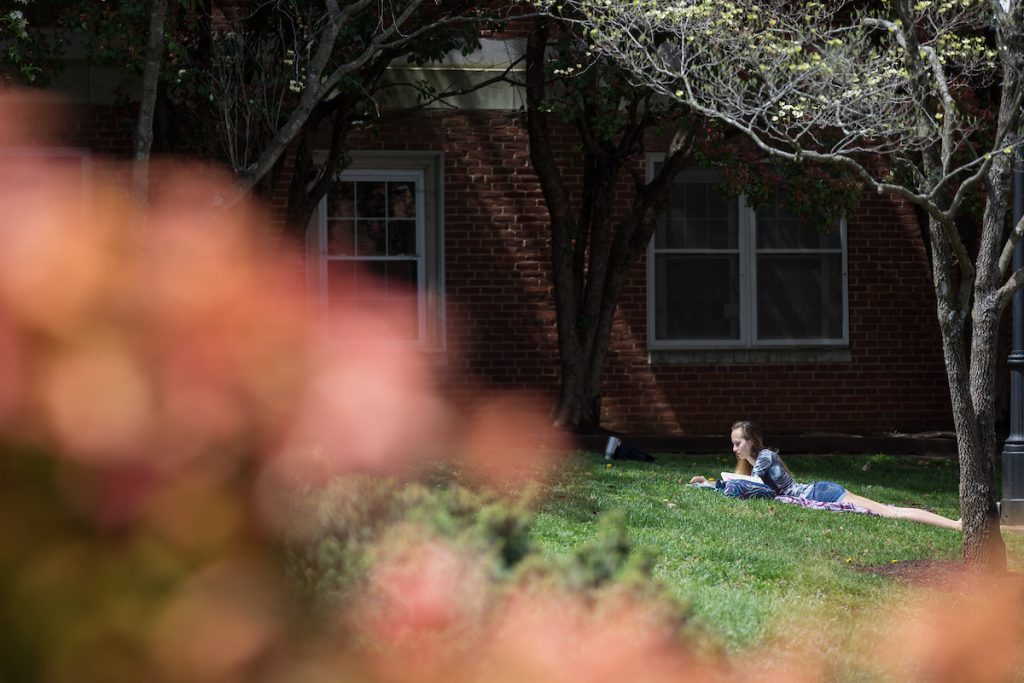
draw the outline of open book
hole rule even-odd
[[[762,478],[750,475],[746,475],[730,472],[721,472],[721,478],[723,481],[736,480],[743,480],[763,484]]]
[[[762,479],[756,476],[746,475],[730,472],[720,472],[721,482],[726,482],[732,480],[742,480],[760,484],[763,484]],[[716,488],[716,482],[712,479],[702,483],[689,485],[692,486],[702,488]]]

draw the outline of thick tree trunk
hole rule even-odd
[[[558,396],[551,413],[556,424],[570,426],[581,432],[589,432],[600,428],[601,394],[600,378],[596,384],[591,381],[592,373],[588,372],[582,358],[576,362],[562,363],[562,373]]]
[[[618,175],[619,165],[614,161],[588,153],[587,169],[577,225],[571,268],[571,294],[556,295],[558,317],[567,319],[573,339],[563,342],[560,331],[559,350],[562,378],[558,400],[552,410],[556,424],[570,426],[580,431],[593,431],[599,427],[604,369],[611,332],[611,321],[614,317],[619,291],[606,291],[605,284],[609,276],[609,263],[613,228],[610,218],[614,183]],[[568,237],[567,226],[552,222],[552,231],[561,231]],[[564,270],[564,264],[553,262],[553,267]],[[571,299],[575,302],[571,309],[564,305]],[[563,281],[555,287],[565,287],[567,282]]]
[[[995,394],[999,324],[1004,303],[1000,302],[998,291],[1004,279],[1000,272],[999,257],[1003,244],[1009,199],[1010,159],[1001,155],[991,163],[988,175],[988,192],[976,260],[977,268],[971,323],[969,394],[975,425],[976,451],[961,461],[961,501],[964,525],[964,560],[995,569],[1005,569],[1005,548],[999,531],[998,494],[995,473],[995,462],[999,449],[995,429]]]
[[[954,413],[965,413],[965,418],[973,417],[973,429],[957,426],[960,457],[960,497],[964,532],[963,557],[965,562],[1000,571],[1006,568],[1005,547],[1000,534],[995,472],[995,456],[997,452],[994,407],[996,341],[999,329],[997,304],[994,293],[976,299],[972,317],[971,366],[967,392],[958,392],[954,400],[958,403],[967,402],[967,406],[954,407]],[[959,437],[963,428],[964,438]]]
[[[989,390],[989,406],[994,385],[994,372],[990,363],[988,368],[968,363],[985,355],[993,358],[996,327],[987,316],[980,316],[972,327],[970,345],[967,336],[967,312],[962,309],[959,282],[954,278],[949,240],[940,224],[933,218],[929,223],[932,250],[933,274],[938,319],[941,331],[943,350],[959,456],[960,474],[959,494],[964,536],[962,549],[964,562],[992,569],[1005,569],[1005,550],[999,533],[993,491],[992,455],[985,450],[994,444],[994,424],[990,408],[979,413],[972,394],[972,380],[977,380],[979,391]],[[976,305],[986,306],[986,301],[976,301]]]
[[[681,126],[673,138],[659,173],[651,180],[635,169],[643,158],[643,141],[646,131],[654,125],[645,93],[620,87],[615,98],[584,96],[573,113],[573,123],[583,151],[583,181],[576,212],[552,145],[548,111],[546,58],[551,18],[540,17],[534,20],[526,47],[527,121],[531,161],[538,178],[551,222],[551,257],[561,382],[552,415],[556,423],[586,432],[600,427],[602,384],[618,301],[629,270],[645,250],[666,202],[672,179],[685,166],[693,143],[692,130]],[[626,171],[632,174],[634,192],[627,213],[617,222],[613,221],[615,191]],[[612,136],[604,127],[611,117],[609,111],[623,118]],[[598,70],[591,72],[593,90],[616,87],[597,79]]]
[[[552,411],[556,424],[575,425],[598,419],[591,406],[589,419],[584,416],[584,404],[594,402],[593,390],[582,386],[584,355],[578,339],[575,314],[578,301],[573,273],[574,249],[573,236],[577,231],[577,224],[570,208],[568,192],[560,170],[554,158],[545,99],[546,93],[545,54],[550,26],[545,17],[535,19],[527,41],[526,54],[526,74],[527,124],[531,162],[538,177],[551,222],[551,259],[556,311],[556,324],[562,384],[557,402]]]
[[[618,303],[629,270],[644,251],[653,233],[657,218],[663,211],[672,179],[687,162],[692,136],[681,130],[675,137],[659,174],[637,190],[627,214],[614,226],[608,220],[592,222],[593,234],[602,238],[591,240],[590,257],[586,270],[586,292],[581,308],[570,311],[557,310],[557,315],[573,316],[576,321],[577,338],[572,344],[559,345],[562,373],[560,391],[552,413],[557,423],[572,426],[581,431],[592,431],[600,427],[602,386]]]

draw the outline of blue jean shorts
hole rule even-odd
[[[837,502],[847,493],[846,489],[842,486],[833,482],[827,481],[820,481],[812,484],[812,486],[805,496],[809,500],[828,503]]]

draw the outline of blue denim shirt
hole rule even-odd
[[[752,474],[759,477],[779,495],[799,497],[805,497],[811,488],[812,484],[802,484],[795,482],[783,464],[777,453],[768,449],[763,449],[759,453],[754,464]]]

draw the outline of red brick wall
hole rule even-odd
[[[645,272],[641,265],[634,270],[626,297],[620,306],[621,320],[606,381],[607,400],[604,408],[609,420],[635,431],[699,433],[725,431],[732,420],[749,418],[770,426],[774,434],[813,431],[870,432],[948,429],[951,421],[938,329],[934,314],[927,264],[923,246],[916,235],[913,212],[888,198],[872,195],[865,198],[857,214],[849,219],[848,240],[849,260],[850,363],[646,365],[643,356],[645,328]]]
[[[67,109],[70,113],[66,118],[68,123],[66,136],[69,144],[89,149],[93,155],[123,158],[132,156],[132,143],[137,113],[134,107],[124,106],[77,105]]]
[[[815,431],[875,432],[949,429],[951,421],[938,332],[925,253],[911,208],[888,197],[867,194],[857,214],[849,218],[849,258],[850,362],[737,364],[648,364],[646,352],[646,264],[636,263],[623,294],[605,376],[604,425],[631,433],[722,433],[734,419],[750,418],[770,426],[773,434]],[[365,136],[352,146],[357,149],[444,151],[446,283],[449,359],[446,371],[448,390],[454,398],[470,400],[477,390],[510,389],[530,391],[551,401],[558,379],[553,303],[548,275],[547,215],[528,157],[525,133],[516,114],[499,112],[429,112],[382,127],[378,136]],[[570,136],[555,140],[570,155]]]
[[[926,258],[911,208],[886,196],[867,194],[857,214],[849,219],[848,242],[850,362],[783,364],[648,364],[646,350],[646,263],[638,262],[630,273],[621,301],[604,383],[603,423],[610,428],[636,434],[703,434],[724,432],[733,419],[748,418],[763,422],[775,434],[810,432],[915,432],[951,428],[950,411]],[[512,390],[551,402],[558,384],[555,323],[548,264],[547,214],[529,159],[525,132],[516,113],[475,111],[449,112],[432,111],[381,126],[379,133],[356,136],[353,149],[443,151],[448,359],[443,371],[446,391],[455,402],[471,402],[482,392]],[[129,155],[130,134],[116,109],[94,111],[80,121],[83,143],[102,154]],[[567,131],[554,141],[570,159],[572,139]],[[619,204],[628,200],[625,187]]]
[[[469,400],[480,390],[550,391],[558,382],[554,315],[547,267],[546,213],[528,157],[525,132],[515,114],[474,112],[445,113],[432,112],[388,126],[375,139],[368,136],[352,145],[357,149],[444,151],[445,272],[448,360],[446,371],[449,391],[458,399]]]

